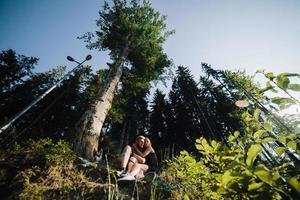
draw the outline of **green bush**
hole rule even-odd
[[[185,198],[196,199],[200,197],[204,199],[282,199],[286,198],[291,199],[295,199],[299,198],[300,190],[300,178],[299,167],[296,162],[287,158],[289,154],[299,155],[295,145],[299,140],[299,135],[293,134],[282,134],[278,137],[274,137],[269,134],[272,128],[271,122],[258,123],[259,110],[255,110],[252,115],[248,111],[243,114],[243,119],[247,127],[242,138],[238,130],[228,137],[229,146],[213,140],[209,141],[203,138],[196,139],[196,147],[201,155],[200,160],[197,160],[186,151],[182,151],[180,155],[174,159],[167,162],[166,167],[161,176],[166,180],[174,184],[178,183],[179,189],[173,191],[173,196],[180,199]],[[282,146],[275,145],[280,139]],[[273,155],[267,160],[267,153]],[[273,144],[274,149],[271,148]]]
[[[59,141],[55,143],[50,139],[46,139],[41,139],[36,141],[32,140],[27,141],[24,145],[20,146],[21,145],[15,145],[13,152],[13,154],[24,154],[24,153],[31,156],[32,158],[36,160],[41,161],[41,165],[43,163],[47,166],[67,165],[73,163],[73,162],[75,158],[73,154],[73,152],[68,143],[63,140],[59,140]]]

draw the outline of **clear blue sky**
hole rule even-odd
[[[152,0],[152,5],[163,14],[168,15],[167,24],[170,29],[175,29],[176,33],[165,44],[165,51],[174,60],[174,64],[189,66],[196,78],[200,73],[200,62],[207,62],[220,69],[244,69],[252,75],[257,69],[264,69],[277,72],[287,71],[294,72],[300,72],[300,0],[294,0],[184,0]],[[44,71],[60,65],[69,65],[65,58],[69,54],[80,61],[90,52],[94,58],[89,62],[95,69],[105,66],[109,59],[105,53],[86,49],[84,42],[75,38],[89,31],[94,32],[96,28],[95,21],[98,17],[98,11],[104,3],[100,0],[0,0],[0,51],[13,48],[17,53],[40,58],[36,71]]]

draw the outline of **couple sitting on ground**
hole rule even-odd
[[[142,136],[138,136],[135,141],[131,148],[128,144],[124,149],[121,156],[121,165],[122,169],[119,171],[117,171],[117,176],[121,177],[117,180],[134,180],[143,178],[145,173],[150,171],[154,172],[157,170],[158,164],[158,160],[149,138]]]

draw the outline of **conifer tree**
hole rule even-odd
[[[158,78],[165,68],[169,66],[171,62],[163,51],[162,45],[166,39],[172,32],[166,31],[165,16],[160,16],[159,12],[155,11],[148,1],[142,1],[132,0],[128,3],[123,0],[114,0],[111,6],[106,2],[103,9],[99,12],[100,18],[97,22],[99,29],[96,33],[95,38],[93,33],[88,33],[83,37],[88,43],[88,47],[103,50],[108,50],[113,63],[109,64],[110,70],[108,77],[108,81],[104,90],[96,96],[98,97],[78,122],[75,132],[76,136],[75,147],[78,154],[92,160],[94,152],[98,149],[98,137],[107,114],[111,107],[116,88],[122,75],[124,64],[131,64],[131,70],[145,80],[150,81]]]
[[[152,140],[153,146],[154,144],[155,149],[159,149],[164,146],[165,146],[168,139],[166,133],[167,135],[166,128],[166,117],[165,113],[166,105],[165,96],[161,91],[157,89],[154,94],[150,113],[150,136]]]

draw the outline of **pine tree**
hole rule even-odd
[[[177,70],[177,75],[173,81],[172,88],[169,95],[170,102],[173,108],[175,123],[173,128],[174,132],[172,136],[170,136],[174,138],[176,144],[182,148],[189,149],[193,148],[193,144],[195,140],[199,135],[201,130],[199,128],[199,114],[196,106],[195,101],[199,92],[197,85],[192,76],[189,70],[185,67],[179,66]]]
[[[169,66],[171,62],[163,51],[162,44],[172,32],[165,31],[166,27],[165,22],[165,16],[161,17],[160,14],[153,9],[148,1],[140,2],[136,0],[131,0],[129,4],[123,0],[114,0],[111,6],[106,2],[102,11],[100,11],[100,19],[96,22],[100,30],[96,32],[96,37],[92,33],[88,33],[83,37],[89,43],[87,47],[105,50],[109,50],[113,63],[109,64],[110,70],[108,77],[108,81],[104,90],[96,96],[98,97],[95,101],[82,117],[76,127],[76,136],[75,147],[78,154],[92,160],[94,152],[98,147],[98,137],[107,114],[111,107],[116,88],[121,78],[125,62],[130,64],[133,71],[143,79],[149,81],[158,78],[165,68]]]
[[[150,135],[153,145],[157,150],[165,146],[169,138],[167,138],[166,125],[166,117],[165,113],[166,105],[165,96],[161,91],[157,89],[154,94],[150,113]]]

